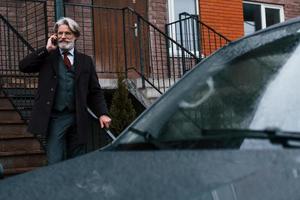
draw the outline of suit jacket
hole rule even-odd
[[[20,71],[27,73],[32,73],[39,72],[38,87],[32,112],[28,128],[28,131],[34,134],[46,136],[54,100],[55,98],[55,93],[58,82],[58,62],[60,54],[58,49],[49,53],[46,48],[41,48],[25,57],[19,64]],[[106,104],[101,87],[100,87],[92,58],[75,50],[74,53],[75,79],[75,103],[76,117],[77,133],[82,144],[87,142],[87,133],[89,133],[90,127],[89,127],[87,107],[88,107],[99,117],[108,113]]]

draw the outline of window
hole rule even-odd
[[[245,2],[243,3],[244,21],[244,31],[245,35],[247,35],[259,30],[284,21],[284,17],[283,6],[277,5],[265,4],[259,3]]]
[[[198,15],[198,0],[168,0],[169,10],[169,17],[168,32],[169,36],[173,38],[177,42],[183,46],[188,50],[196,54],[199,54],[199,46],[200,48],[199,42],[200,42],[199,38]],[[177,45],[173,46],[173,51],[170,44],[170,52],[171,56],[180,56],[181,51],[177,51]],[[187,15],[183,13],[189,13]]]
[[[169,0],[169,22],[173,22],[179,19],[179,14],[185,12],[189,13],[190,14],[194,14],[192,15],[198,14],[198,1],[196,0]]]

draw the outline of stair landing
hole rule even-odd
[[[0,163],[3,168],[4,178],[10,176],[22,173],[27,172],[40,167],[46,165],[46,158],[45,153],[42,147],[37,139],[31,134],[26,131],[27,125],[21,118],[19,114],[13,107],[9,100],[2,94],[0,92]]]

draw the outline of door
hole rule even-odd
[[[145,18],[147,18],[147,0],[94,0],[94,8],[93,13],[94,17],[95,51],[95,58],[97,70],[102,73],[104,77],[110,78],[115,76],[116,72],[125,72],[125,59],[124,44],[126,45],[127,61],[128,67],[135,66],[138,62],[139,55],[134,53],[139,47],[137,36],[137,22],[136,17],[131,14],[127,11],[125,11],[125,33],[124,35],[123,22],[123,10],[120,8],[131,7],[133,9]],[[126,44],[124,42],[124,36],[126,39]]]

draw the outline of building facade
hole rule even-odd
[[[160,42],[160,53],[170,52],[172,47],[165,41],[159,41],[154,38],[155,36],[149,27],[139,30],[138,22],[132,14],[127,14],[127,18],[123,21],[124,12],[120,8],[130,7],[148,22],[183,46],[189,51],[199,57],[205,57],[227,43],[222,41],[218,45],[214,39],[215,35],[211,36],[200,26],[192,25],[193,21],[186,21],[183,29],[189,29],[179,31],[179,26],[184,26],[180,23],[170,25],[168,30],[167,25],[183,19],[181,13],[186,13],[197,16],[197,19],[210,28],[219,35],[231,41],[271,25],[297,16],[300,12],[300,4],[295,0],[270,0],[250,1],[234,0],[230,1],[224,0],[116,0],[49,0],[36,2],[32,1],[12,1],[4,0],[0,5],[0,11],[3,16],[7,16],[8,20],[28,42],[35,48],[42,47],[45,43],[45,34],[50,35],[57,15],[57,10],[61,9],[65,16],[73,17],[82,28],[83,36],[77,41],[77,47],[85,53],[93,57],[97,66],[97,71],[101,72],[103,77],[116,77],[112,73],[123,70],[126,61],[128,68],[136,67],[141,61],[136,58],[143,56],[144,59],[142,64],[145,65],[145,73],[155,69],[148,69],[147,65],[150,61],[162,66],[155,70],[165,71],[163,62],[170,62],[161,58],[153,60],[150,57],[157,53],[152,50],[157,47],[153,44]],[[182,55],[176,49],[170,56],[175,56]],[[137,40],[144,40],[142,46],[147,48],[141,49],[141,43]],[[130,54],[128,58],[124,58],[125,53]],[[126,28],[122,27],[123,23],[127,23]],[[125,37],[129,40],[127,44],[124,40]],[[124,51],[124,45],[126,45],[128,50]],[[134,48],[138,52],[132,52]],[[137,37],[142,34],[141,38]],[[40,2],[44,2],[43,6]],[[187,38],[179,38],[183,36]]]

